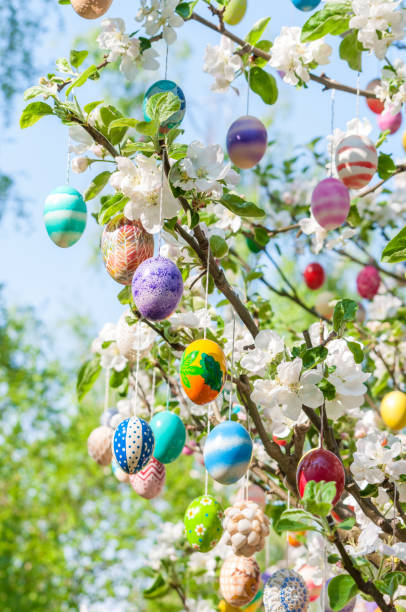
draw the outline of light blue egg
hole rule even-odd
[[[180,99],[180,109],[169,117],[162,125],[161,128],[171,129],[180,125],[185,115],[186,109],[186,102],[184,94],[181,88],[174,82],[170,80],[160,80],[153,84],[146,92],[143,103],[144,120],[148,122],[152,120],[148,115],[146,109],[147,103],[150,97],[157,94],[171,92]]]
[[[206,440],[203,453],[205,466],[207,470],[213,479],[223,484],[231,484],[237,482],[246,472],[251,461],[253,449],[252,441],[246,429],[240,424],[231,420],[222,423],[215,427],[209,434]]]
[[[178,415],[170,411],[163,411],[155,414],[151,420],[150,425],[155,437],[155,444],[154,457],[163,464],[167,464],[175,461],[182,451],[186,440],[186,432],[184,424]]]
[[[124,420],[120,423],[115,431],[113,439],[113,446],[114,456],[121,469],[127,473],[132,474],[141,471],[147,464],[153,455],[155,442],[152,430],[148,423],[142,419],[136,417],[132,417]]]
[[[319,4],[320,4],[321,0],[292,0],[293,3],[296,8],[300,10],[305,12],[314,10]]]
[[[70,247],[78,241],[85,229],[87,213],[86,205],[81,194],[75,189],[67,185],[65,185],[57,188],[49,194],[45,201],[44,212],[44,221],[47,233],[53,242],[58,246],[64,248]]]

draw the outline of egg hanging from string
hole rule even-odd
[[[248,558],[246,557],[232,555],[224,561],[220,571],[220,588],[223,598],[230,604],[236,606],[244,606],[250,603],[254,598],[258,592],[261,578],[259,565],[253,557]]]
[[[44,220],[46,231],[53,242],[58,246],[62,248],[67,248],[73,246],[80,238],[85,230],[87,213],[86,205],[80,192],[68,185],[64,185],[53,190],[47,197],[45,201],[44,212]]]
[[[221,347],[215,341],[204,339],[200,339],[195,341],[188,345],[183,354],[180,365],[180,378],[183,389],[190,400],[194,403],[200,405],[206,404],[214,400],[221,392],[224,386],[226,375],[226,361],[224,353]]]
[[[226,141],[228,154],[234,165],[241,169],[249,169],[258,164],[266,152],[268,139],[266,127],[258,118],[248,115],[241,117],[232,123],[227,133]]]
[[[336,147],[335,162],[338,175],[340,179],[347,188],[357,190],[361,189],[367,185],[373,177],[377,169],[378,163],[378,157],[375,145],[368,137],[352,134],[342,139]]]
[[[380,407],[380,414],[386,426],[396,431],[401,430],[406,427],[406,394],[400,391],[391,391],[383,397]]]
[[[71,0],[71,4],[76,13],[83,18],[91,20],[96,19],[102,16],[107,12],[111,5],[113,0]]]
[[[148,259],[141,263],[134,273],[132,284],[132,293],[135,305],[143,317],[152,321],[159,321],[168,318],[176,309],[181,299],[183,291],[183,282],[181,273],[175,264],[170,260],[160,256],[156,256]]]
[[[222,484],[231,484],[236,482],[247,472],[252,458],[253,448],[253,444],[248,432],[242,425],[237,422],[229,420],[219,424],[210,432],[206,439],[203,453],[205,466],[211,477]]]
[[[213,549],[219,541],[223,533],[222,521],[224,514],[221,506],[217,500],[211,495],[205,495],[195,499],[191,502],[186,510],[184,518],[184,522],[187,540],[194,550],[201,552],[207,552]]]
[[[225,9],[223,16],[223,21],[230,25],[236,25],[241,22],[245,15],[247,8],[247,0],[230,0]]]
[[[129,474],[123,471],[120,467],[116,461],[114,457],[113,458],[111,464],[113,474],[119,482],[128,483],[129,483]]]
[[[265,586],[263,599],[265,612],[307,612],[309,605],[309,594],[302,576],[294,570],[288,569],[281,569],[270,576]]]
[[[314,10],[319,4],[320,4],[321,0],[292,0],[292,2],[296,8],[302,11],[306,12]]]
[[[166,476],[166,468],[162,463],[153,457],[145,467],[137,473],[129,475],[129,482],[136,493],[142,497],[149,500],[158,496],[161,492],[165,484]]]
[[[350,209],[350,195],[348,189],[340,180],[331,177],[320,181],[313,191],[311,203],[311,209],[314,217],[321,227],[327,230],[332,230],[341,226],[347,219]]]
[[[147,112],[147,103],[152,96],[157,94],[170,93],[174,94],[180,100],[180,108],[161,124],[160,130],[164,133],[180,125],[186,113],[186,100],[182,89],[173,81],[165,79],[166,80],[160,80],[154,83],[147,91],[144,97],[143,106],[144,117],[145,121],[150,122],[151,120]]]
[[[152,257],[154,253],[154,241],[153,236],[144,229],[140,221],[130,221],[123,215],[118,215],[109,221],[105,227],[101,239],[101,250],[104,263],[107,271],[112,278],[119,283],[125,285],[131,285],[133,275],[138,266],[145,260]]]
[[[225,517],[223,523],[223,527],[225,531],[223,542],[227,545],[231,546],[234,553],[239,556],[250,557],[264,548],[265,544],[265,539],[269,534],[269,520],[260,507],[255,502],[243,500],[235,503],[230,507],[225,510]]]
[[[317,583],[316,585],[315,580],[318,573],[319,575],[319,568],[315,567],[305,564],[299,568],[298,573],[300,574],[304,581],[309,594],[309,601],[311,602],[316,601],[319,597],[321,593],[322,589],[322,582]]]
[[[382,113],[385,107],[383,102],[379,99],[375,98],[366,98],[366,102],[371,111],[378,115]],[[377,78],[369,82],[366,89],[371,92],[375,93],[375,88],[381,86],[381,80]]]
[[[154,458],[165,464],[171,463],[177,459],[182,452],[186,439],[186,430],[182,421],[178,415],[168,410],[158,412],[151,418],[150,425],[155,437],[155,443]]]
[[[153,432],[148,423],[142,419],[135,417],[129,417],[121,422],[114,433],[113,444],[113,450],[116,461],[123,471],[132,474],[141,471],[147,464],[153,455],[155,441]]]
[[[356,281],[357,286],[357,290],[360,296],[366,299],[372,300],[373,298],[378,292],[381,281],[380,276],[378,270],[373,266],[370,265],[366,266],[358,273]]]
[[[402,123],[402,113],[400,112],[394,114],[389,110],[385,110],[377,117],[377,121],[379,129],[383,132],[389,130],[391,135],[392,134],[396,133],[400,127]]]
[[[298,490],[301,498],[304,496],[305,489],[308,482],[313,481],[318,482],[322,481],[329,482],[335,482],[336,488],[336,494],[332,502],[334,506],[339,500],[344,490],[345,482],[345,472],[342,463],[335,454],[328,450],[321,448],[308,451],[302,458],[298,465],[296,477]]]
[[[111,445],[113,434],[112,428],[105,426],[100,426],[93,430],[90,434],[87,441],[88,449],[88,453],[92,459],[102,466],[106,466],[110,464],[112,460],[112,452]]]
[[[324,284],[325,280],[325,273],[323,268],[318,262],[314,262],[307,265],[303,273],[304,279],[306,284],[308,288],[312,290],[316,290],[320,288]]]

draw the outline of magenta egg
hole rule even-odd
[[[391,134],[395,133],[400,127],[402,122],[402,116],[401,112],[393,115],[390,110],[386,110],[380,114],[377,118],[377,122],[379,127],[382,132],[389,130]]]
[[[378,270],[373,266],[368,265],[364,267],[359,273],[356,280],[358,293],[362,297],[371,300],[378,292],[381,280]]]
[[[339,180],[332,177],[320,181],[314,190],[312,195],[311,208],[313,215],[320,226],[328,230],[332,230],[338,228],[346,221],[350,208],[350,196],[348,188]]]
[[[132,284],[132,293],[135,305],[140,312],[142,316],[149,320],[156,321],[164,320],[174,312],[180,301],[183,291],[183,282],[181,273],[175,264],[170,259],[159,256],[150,258],[141,263],[134,273]]]
[[[264,155],[267,147],[267,131],[264,125],[258,118],[249,115],[241,117],[233,122],[228,131],[226,140],[229,157],[236,166],[241,169],[249,169],[257,165]]]

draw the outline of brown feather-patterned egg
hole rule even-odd
[[[87,441],[88,447],[88,452],[91,458],[95,460],[99,465],[106,466],[110,464],[112,460],[112,443],[113,431],[110,427],[104,426],[100,426],[93,430],[90,434]]]
[[[113,0],[71,0],[71,4],[76,13],[83,18],[91,20],[96,19],[102,16],[107,12],[111,5]]]
[[[232,555],[226,559],[222,566],[220,573],[220,588],[223,598],[230,604],[236,606],[244,606],[251,602],[257,593],[259,588],[260,580],[260,569],[257,562],[253,557],[249,558]]]

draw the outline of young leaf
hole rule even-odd
[[[23,111],[20,118],[20,127],[24,129],[36,123],[40,119],[44,116],[53,114],[53,110],[51,106],[43,102],[33,102],[28,105]]]
[[[360,344],[356,342],[348,341],[347,339],[347,345],[350,350],[353,354],[355,362],[358,364],[362,363],[362,362],[364,358],[364,354]]]
[[[350,3],[327,3],[324,8],[318,11],[311,16],[302,27],[301,42],[308,42],[319,39],[328,34],[337,35],[344,33],[349,29],[350,12],[351,8]]]
[[[327,516],[331,511],[333,507],[332,503],[336,493],[336,484],[332,481],[328,482],[322,481],[318,482],[314,481],[309,481],[306,486],[302,500],[304,506],[307,511],[319,516]]]
[[[106,224],[111,218],[120,212],[122,212],[124,208],[126,203],[128,202],[128,198],[123,196],[122,194],[115,194],[104,203],[98,215],[98,224],[102,225]]]
[[[317,385],[320,390],[322,391],[323,395],[326,400],[333,400],[336,396],[336,387],[325,378],[323,378]]]
[[[319,520],[315,518],[311,513],[298,509],[291,509],[289,510],[285,510],[281,515],[275,526],[276,531],[280,532],[287,531],[293,531],[291,532],[311,530],[322,532],[322,527]]]
[[[92,387],[97,379],[101,371],[100,358],[101,357],[97,356],[83,364],[80,369],[78,375],[76,387],[77,395],[79,401],[85,396]]]
[[[70,55],[70,61],[71,65],[75,68],[79,68],[88,55],[88,51],[86,50],[76,51],[78,50],[71,50]]]
[[[381,261],[385,263],[396,263],[401,262],[406,260],[406,226],[387,244],[382,253]]]
[[[133,118],[121,117],[123,118],[116,119],[111,122],[109,126],[109,129],[121,127],[130,127],[135,128],[139,122],[139,120]]]
[[[338,302],[335,307],[333,317],[333,327],[336,332],[339,332],[344,322],[349,322],[355,320],[356,315],[358,308],[358,304],[354,300],[348,299],[343,299]]]
[[[97,67],[96,65],[92,65],[89,67],[74,80],[66,90],[65,94],[67,98],[68,97],[72,90],[75,88],[83,86],[90,76],[97,72]]]
[[[236,215],[243,217],[264,217],[264,211],[251,202],[248,202],[235,194],[229,193],[225,193],[220,201],[223,205]]]
[[[302,357],[303,362],[303,366],[306,370],[312,368],[319,363],[325,360],[328,354],[328,348],[321,346],[316,346],[305,351]]]
[[[245,39],[248,43],[254,46],[261,38],[266,29],[267,26],[271,18],[269,17],[265,17],[260,19],[255,23]]]
[[[356,521],[355,517],[348,517],[348,518],[344,520],[337,525],[339,529],[344,530],[351,530],[354,526],[356,522]]]
[[[391,156],[382,152],[380,152],[378,159],[378,174],[381,179],[388,179],[393,175],[396,170],[396,165]]]
[[[181,102],[179,98],[171,92],[164,93],[159,93],[152,96],[148,99],[146,106],[146,115],[152,120],[157,120],[160,126],[173,115],[180,110]]]
[[[339,48],[339,54],[341,59],[345,60],[350,68],[358,72],[362,70],[362,46],[358,40],[358,33],[354,30],[346,35],[341,42]]]
[[[275,78],[270,74],[258,66],[254,66],[250,71],[249,79],[250,87],[253,91],[259,95],[266,104],[271,105],[275,104],[278,98],[278,90]]]
[[[358,588],[353,578],[347,574],[341,574],[331,579],[328,586],[328,593],[330,608],[335,611],[341,610],[348,602],[356,596],[358,592]]]
[[[147,599],[153,599],[163,597],[168,591],[170,587],[169,583],[163,578],[162,574],[159,574],[151,586],[142,592],[143,597]]]
[[[132,300],[131,286],[126,286],[118,293],[117,297],[120,303],[123,304],[130,304]]]
[[[88,201],[94,198],[104,188],[108,181],[111,174],[111,172],[107,171],[103,171],[94,178],[85,193],[84,196],[85,201]]]

